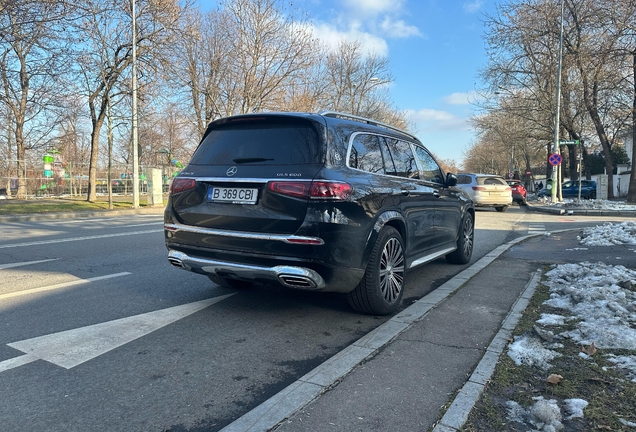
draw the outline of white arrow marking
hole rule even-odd
[[[25,355],[0,362],[0,372],[5,371],[41,359],[62,367],[69,369],[181,319],[236,294],[234,293],[209,299],[107,322],[29,339],[8,344],[6,344],[27,354]]]
[[[57,259],[48,259],[33,261],[26,262],[14,263],[0,265],[0,270],[16,267],[29,265],[58,260],[60,258],[55,258]]]

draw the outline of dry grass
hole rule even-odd
[[[44,213],[63,212],[90,211],[109,210],[108,197],[99,197],[97,201],[93,202],[86,201],[85,198],[39,198],[27,200],[0,200],[0,215],[18,215]],[[119,196],[113,199],[113,209],[129,209],[133,207],[132,197],[128,196]],[[147,207],[147,201],[144,196],[140,201],[140,207]]]

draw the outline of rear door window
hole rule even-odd
[[[232,165],[236,164],[283,165],[314,164],[322,163],[324,152],[319,133],[311,122],[295,119],[276,119],[256,118],[221,125],[211,130],[195,152],[190,163],[197,165]]]
[[[380,147],[380,141],[376,135],[364,134],[359,134],[354,137],[349,156],[349,167],[377,174],[385,174],[384,163],[384,154]]]
[[[403,177],[412,178],[417,178],[418,170],[410,144],[404,141],[390,138],[381,138],[386,141],[386,143],[393,161],[394,169],[393,173],[387,170],[387,174]],[[387,163],[387,167],[389,167],[390,163]]]

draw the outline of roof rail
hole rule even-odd
[[[351,114],[328,110],[318,111],[318,114],[328,117],[340,118],[349,119],[381,127],[402,133],[418,141],[420,140],[412,134],[396,127],[391,125],[363,117]]]

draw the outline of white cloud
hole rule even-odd
[[[481,0],[475,0],[475,1],[468,3],[464,3],[462,7],[463,7],[464,11],[468,12],[469,13],[474,13],[481,9],[483,5],[483,1]]]
[[[319,38],[329,49],[336,50],[340,42],[345,41],[359,41],[362,45],[362,49],[365,54],[374,54],[380,56],[384,56],[388,55],[388,45],[384,39],[361,30],[359,23],[352,23],[346,31],[341,31],[329,24],[325,23],[318,23],[313,26],[313,30],[315,37]]]
[[[338,47],[339,43],[344,40],[349,41],[356,41],[361,42],[364,54],[374,54],[380,56],[388,56],[388,45],[386,39],[393,38],[425,37],[416,26],[411,25],[397,17],[404,12],[403,7],[406,0],[343,0],[338,11],[332,15],[331,21],[313,22],[314,35],[332,50]]]
[[[481,99],[483,99],[483,95],[481,95],[475,91],[470,91],[468,92],[459,92],[453,93],[442,98],[444,102],[450,105],[468,105],[472,104]]]
[[[381,28],[388,37],[397,38],[406,38],[412,36],[423,36],[419,29],[415,26],[409,25],[403,20],[393,20],[389,17],[385,17],[380,26]]]
[[[357,13],[361,15],[375,15],[383,13],[396,13],[400,11],[405,0],[345,0],[344,4]]]
[[[407,116],[417,125],[418,129],[423,132],[428,131],[465,131],[469,130],[469,125],[466,119],[460,118],[449,112],[431,109],[422,109],[418,110],[406,110]]]

